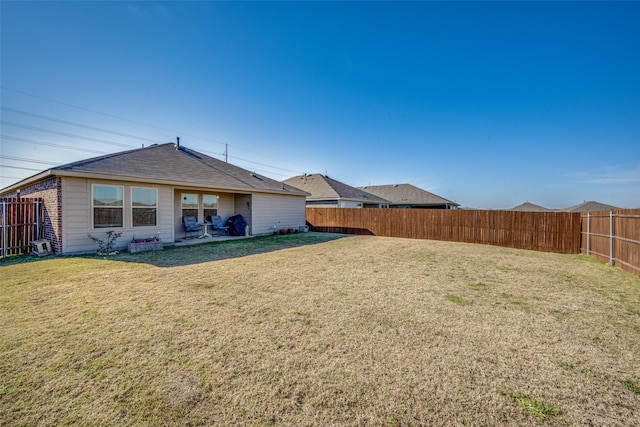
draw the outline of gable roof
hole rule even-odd
[[[385,185],[358,187],[359,188],[373,194],[391,201],[392,205],[411,205],[434,206],[444,205],[459,206],[459,204],[443,198],[439,196],[409,184],[392,184],[390,185]]]
[[[358,188],[350,186],[321,174],[306,174],[289,178],[283,182],[311,194],[306,199],[310,201],[346,199],[354,201],[372,204],[388,204],[389,201]]]
[[[521,204],[510,209],[510,210],[515,211],[540,212],[551,212],[555,210],[547,208],[528,202],[526,202]]]
[[[595,201],[586,201],[582,203],[574,206],[573,206],[562,209],[559,211],[568,212],[577,212],[600,211],[608,211],[620,209],[621,208]]]
[[[161,184],[178,185],[256,192],[273,193],[282,193],[296,195],[307,195],[303,191],[266,177],[173,143],[165,143],[91,158],[55,167],[21,181],[1,191],[10,191],[50,176],[67,176],[88,177],[123,181],[150,182]]]

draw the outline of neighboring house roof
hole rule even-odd
[[[303,191],[266,177],[173,143],[153,144],[147,147],[105,155],[54,167],[3,189],[0,192],[12,191],[25,185],[50,176],[65,176],[86,177],[156,183],[160,184],[179,185],[225,189],[242,192],[280,193],[298,195],[307,195]]]
[[[313,174],[309,175],[305,174],[286,179],[284,183],[302,190],[311,194],[307,197],[307,201],[335,200],[347,200],[372,204],[389,204],[389,201],[385,199],[358,188],[350,186],[321,174]]]
[[[621,208],[595,201],[585,201],[584,203],[574,206],[565,208],[560,210],[566,212],[578,212],[599,211],[607,211],[619,209]]]
[[[521,204],[510,209],[510,210],[515,211],[539,212],[553,212],[554,210],[528,202],[526,202]]]
[[[425,206],[439,206],[443,205],[456,206],[460,206],[458,204],[410,184],[395,184],[391,185],[385,185],[357,187],[377,196],[381,197],[390,201],[392,205]]]

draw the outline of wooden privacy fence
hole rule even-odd
[[[32,250],[30,242],[39,239],[43,234],[43,203],[41,199],[25,198],[9,198],[0,200],[0,256],[4,258],[11,255],[30,253]]]
[[[640,209],[633,210],[618,210],[583,213],[581,217],[582,227],[582,236],[581,253],[590,255],[638,275],[640,275]]]
[[[411,209],[354,209],[332,208],[307,208],[306,218],[312,230],[356,234],[463,242],[484,244],[551,252],[580,253],[580,214],[565,212],[534,212],[475,210],[433,210]]]

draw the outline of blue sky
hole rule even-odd
[[[353,186],[410,183],[468,207],[506,209],[526,201],[557,209],[592,199],[622,207],[640,207],[640,7],[638,2],[63,2],[1,2],[1,87],[0,188],[57,164],[180,138],[182,144],[221,159],[227,143],[230,162],[279,180],[303,173],[322,173]]]

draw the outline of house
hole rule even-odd
[[[551,212],[555,211],[553,209],[545,208],[545,207],[534,204],[527,201],[527,202],[521,204],[510,209],[510,210],[514,211],[537,212]]]
[[[409,184],[395,184],[391,185],[385,185],[357,187],[367,192],[390,201],[389,207],[394,208],[440,209],[455,209],[459,207],[459,204],[443,198],[439,196]]]
[[[305,174],[286,179],[284,183],[309,193],[306,203],[308,207],[329,207],[352,208],[373,208],[388,207],[389,201],[385,199],[369,193],[361,189],[350,186],[321,174]]]
[[[105,232],[112,230],[124,234],[116,243],[122,248],[134,237],[158,236],[164,243],[171,243],[184,238],[182,216],[193,215],[201,222],[209,215],[220,215],[224,220],[239,213],[246,219],[251,235],[269,234],[276,228],[297,228],[306,224],[305,199],[308,194],[301,190],[173,143],[165,143],[88,159],[52,168],[0,190],[0,197],[38,197],[44,200],[45,239],[50,240],[56,253],[92,252],[97,248],[88,235],[105,237]]]
[[[621,208],[595,201],[586,201],[582,203],[574,206],[573,206],[562,209],[559,211],[568,212],[578,212],[601,211],[610,211],[619,209]]]

